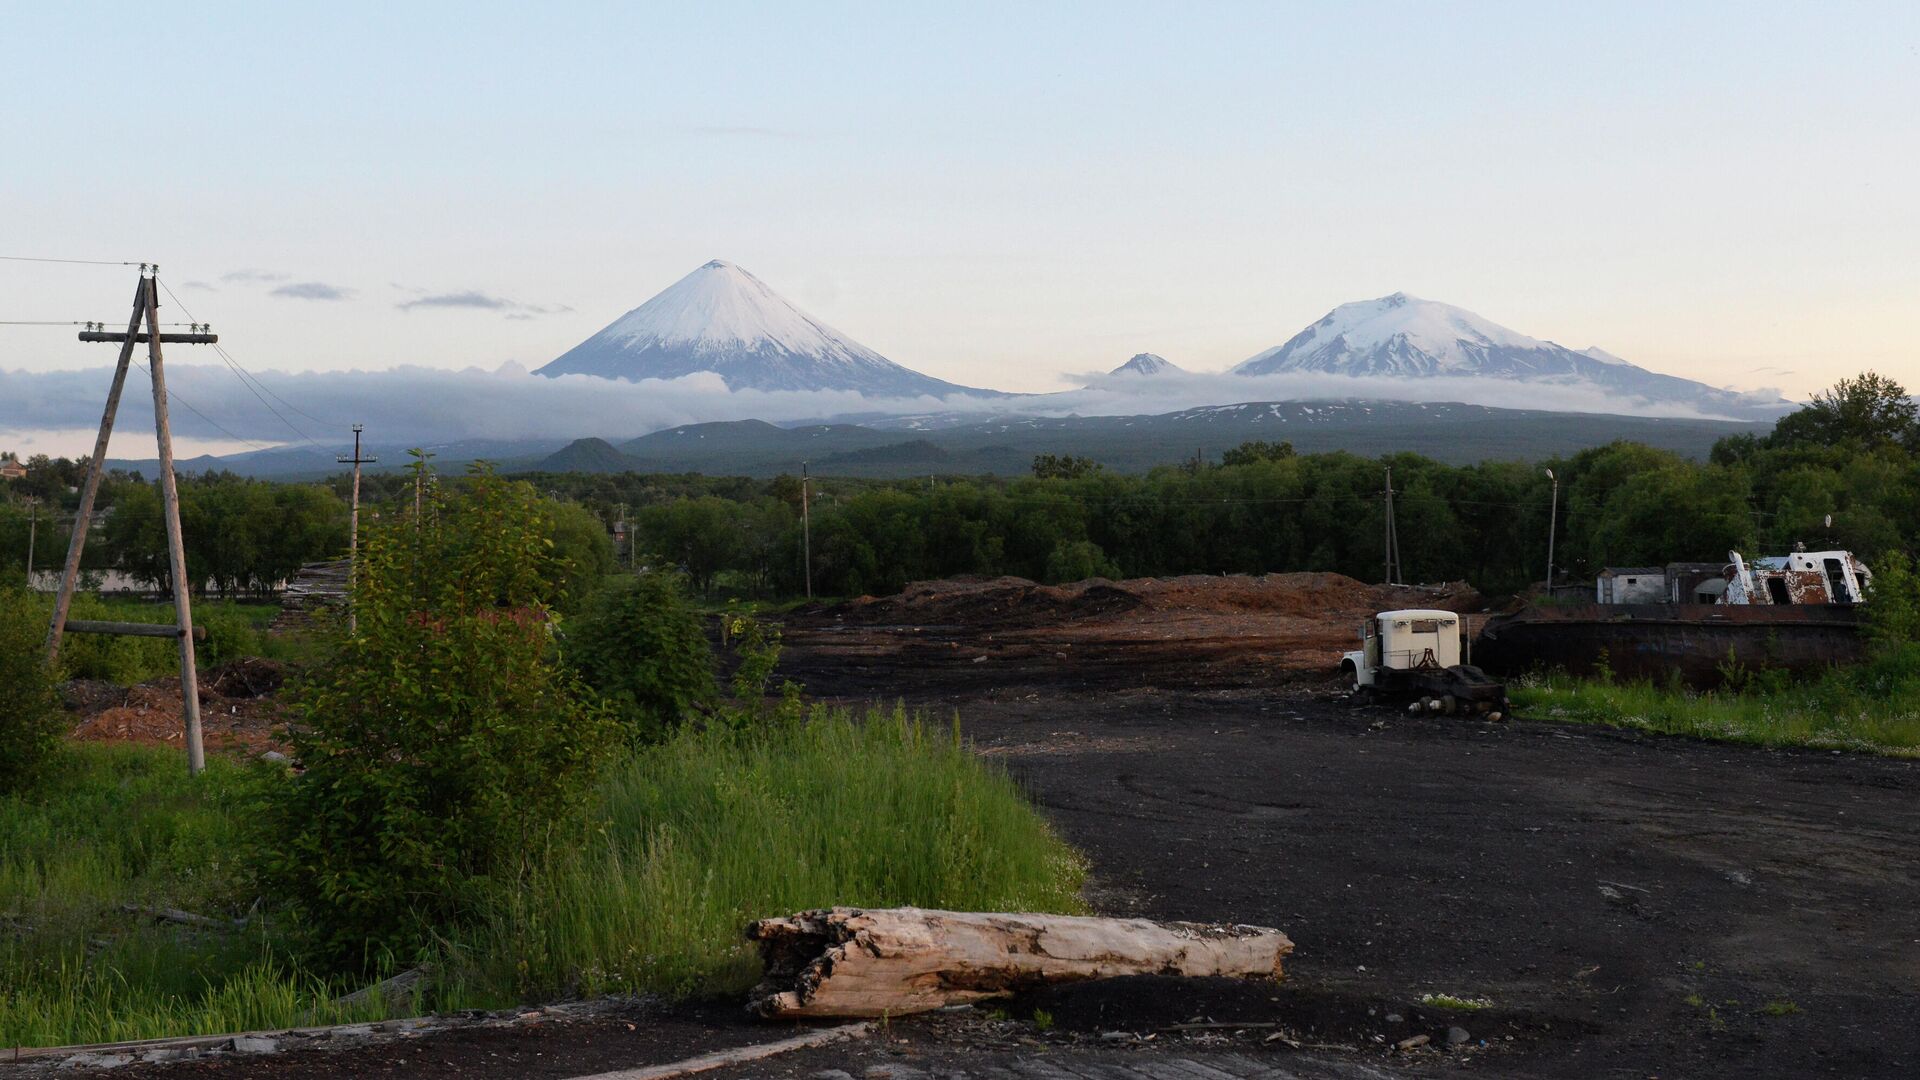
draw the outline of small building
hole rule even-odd
[[[1601,571],[1596,582],[1596,602],[1602,604],[1660,603],[1668,601],[1667,573],[1660,567],[1608,567]]]
[[[13,480],[24,479],[29,471],[15,458],[10,457],[0,461],[0,480]]]

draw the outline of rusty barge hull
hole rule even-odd
[[[1730,659],[1751,670],[1784,669],[1804,674],[1866,658],[1861,609],[1850,605],[1583,604],[1535,606],[1489,620],[1473,647],[1474,660],[1484,669],[1505,676],[1559,669],[1577,675],[1591,675],[1603,665],[1617,677],[1665,682],[1676,674],[1691,687],[1707,688],[1724,682],[1723,669]]]

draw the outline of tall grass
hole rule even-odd
[[[688,731],[626,763],[605,785],[594,830],[584,843],[561,846],[522,890],[503,893],[462,952],[472,984],[519,997],[643,990],[675,995],[743,990],[758,976],[757,958],[741,937],[751,919],[813,907],[915,905],[970,910],[1081,911],[1082,862],[1033,811],[1010,778],[972,754],[951,730],[895,710],[870,709],[863,717],[816,708],[809,719],[748,733],[719,729]]]
[[[247,780],[243,767],[215,756],[201,780],[190,783],[175,753],[156,748],[88,744],[68,749],[32,794],[0,798],[0,1046],[103,1041],[290,1025],[340,1013],[325,1004],[339,991],[280,962],[264,927],[229,934],[162,923],[123,910],[123,905],[176,908],[214,917],[243,914],[250,902],[237,852]]]
[[[1699,692],[1641,682],[1619,684],[1605,681],[1573,679],[1560,675],[1524,680],[1510,687],[1510,697],[1523,715],[1632,728],[1639,730],[1769,746],[1799,746],[1875,753],[1889,756],[1920,758],[1920,644],[1885,649],[1870,662],[1797,684],[1766,678],[1749,678],[1732,687]]]
[[[455,932],[432,1003],[440,1007],[502,1007],[524,1000],[639,990],[677,996],[738,990],[757,978],[757,959],[740,937],[751,918],[817,906],[910,904],[965,909],[1080,911],[1081,861],[1045,825],[1006,775],[969,753],[953,729],[929,725],[898,710],[852,714],[816,708],[809,717],[746,730],[689,730],[620,764],[605,778],[588,823],[556,836],[546,859],[516,881],[497,883],[476,924]],[[216,756],[200,779],[189,780],[173,752],[88,743],[68,748],[59,771],[31,796],[0,799],[0,1046],[32,1046],[234,1031],[377,1018],[386,1012],[380,1001],[347,1011],[328,1003],[350,987],[304,972],[291,958],[271,914],[232,934],[153,923],[120,910],[123,904],[179,908],[213,917],[244,915],[253,904],[244,860],[249,786],[272,778]]]

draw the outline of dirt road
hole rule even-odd
[[[957,709],[982,751],[1008,765],[1072,842],[1092,858],[1099,906],[1111,913],[1278,925],[1299,942],[1282,1001],[1220,988],[1208,1008],[1234,1021],[1319,1019],[1331,1039],[1378,1047],[1433,1019],[1423,994],[1491,1001],[1450,1021],[1489,1046],[1485,1064],[1537,1077],[1920,1075],[1914,1025],[1920,1010],[1920,769],[1913,764],[1831,752],[1775,751],[1524,721],[1496,725],[1351,708],[1290,673],[1301,669],[1174,635],[1119,645],[1085,641],[1054,650],[1001,646],[1000,635],[964,626],[890,631],[895,647],[877,647],[880,629],[821,617],[788,627],[788,667],[817,694],[863,697],[884,689],[915,703]],[[1124,995],[1101,1004],[1108,1015],[1073,1018],[1076,995],[1065,995],[1052,1013],[1096,1027],[1128,1019]]]

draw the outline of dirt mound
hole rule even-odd
[[[1120,580],[1094,579],[1061,586],[1047,586],[1019,577],[966,577],[912,583],[893,597],[864,597],[818,612],[844,621],[865,624],[918,624],[1017,627],[1103,619],[1143,611],[1235,614],[1258,613],[1306,617],[1344,616],[1399,607],[1435,607],[1459,611],[1477,610],[1482,598],[1464,582],[1430,586],[1377,586],[1334,573],[1303,572],[1265,575],[1194,575]]]
[[[63,689],[77,720],[69,736],[80,741],[120,741],[177,746],[184,744],[184,704],[178,677],[166,677],[128,688],[88,682],[82,694],[72,682]],[[285,674],[278,663],[255,658],[235,661],[201,675],[200,696],[203,737],[210,748],[242,749],[255,752],[279,748],[276,732],[283,721],[280,706],[271,695]]]

